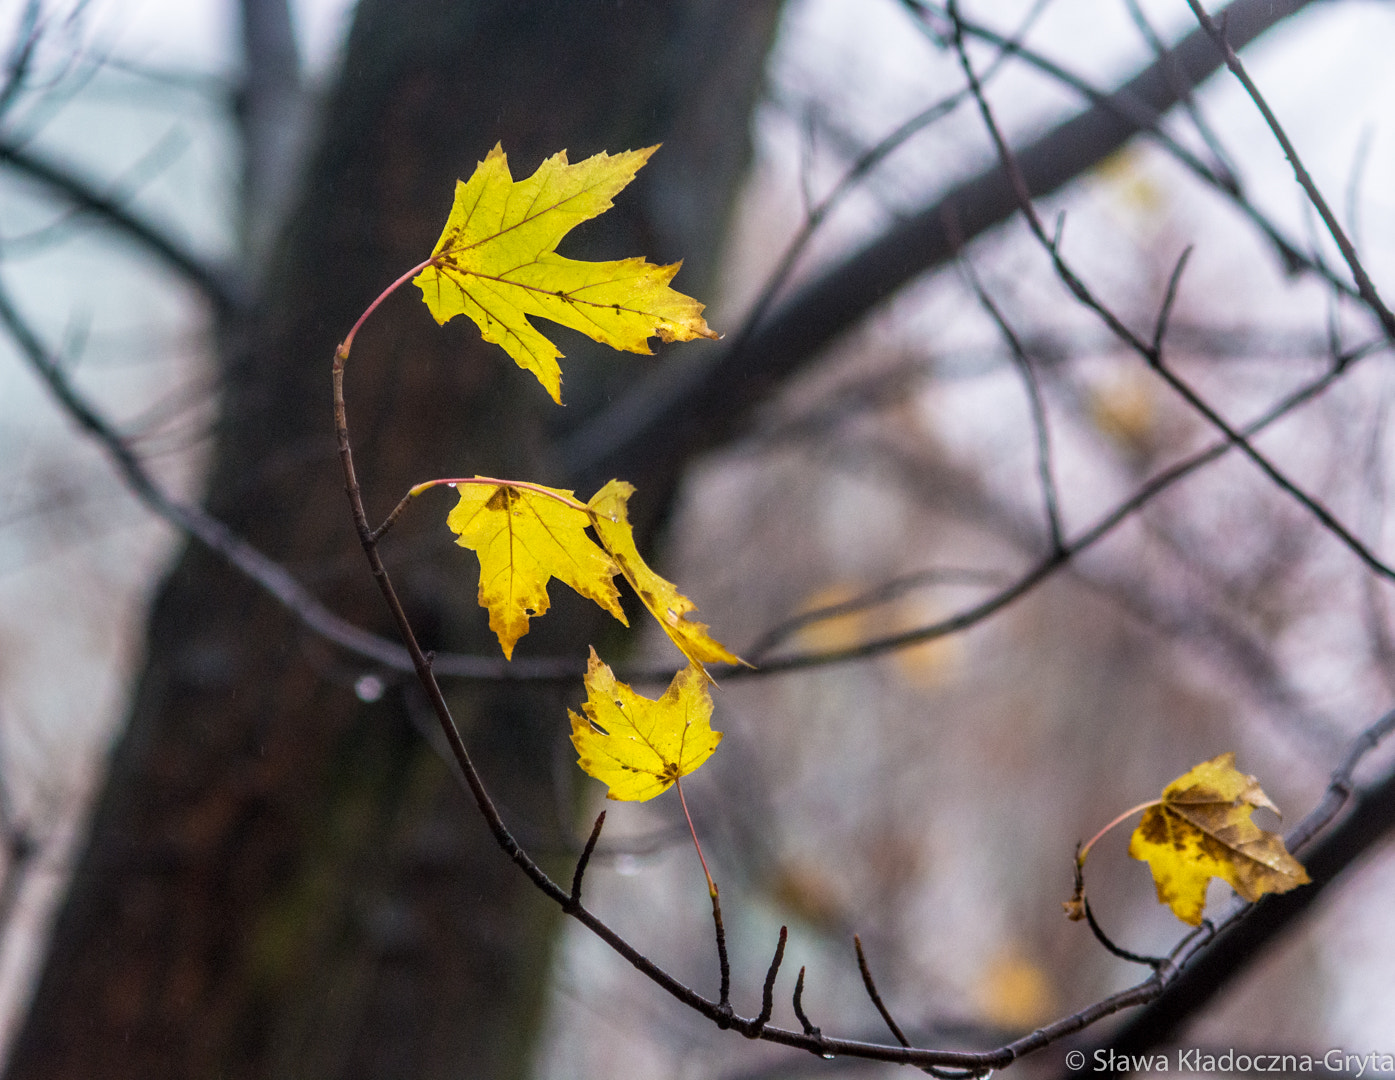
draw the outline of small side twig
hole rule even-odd
[[[1094,915],[1088,897],[1082,896],[1083,909],[1086,920],[1097,941],[1111,954],[1126,961],[1147,966],[1155,971],[1160,970],[1167,962],[1165,958],[1153,957],[1134,953],[1115,944],[1103,930]]]
[[[1187,0],[1198,22],[1222,54],[1227,67],[1241,84],[1257,108],[1293,169],[1296,179],[1336,244],[1351,273],[1361,298],[1379,321],[1388,336],[1395,338],[1395,315],[1383,302],[1370,279],[1352,243],[1305,167],[1301,158],[1278,119],[1253,81],[1228,40],[1224,28],[1213,20],[1198,0]]]
[[[1153,352],[1158,356],[1158,364],[1162,365],[1162,347],[1180,285],[1181,278],[1193,249],[1189,244],[1180,255],[1169,277],[1164,296],[1155,325],[1152,346]]]
[[[1160,800],[1151,800],[1123,812],[1101,829],[1085,844],[1077,844],[1075,855],[1072,861],[1074,880],[1073,895],[1063,905],[1068,917],[1073,921],[1085,920],[1099,943],[1111,954],[1127,961],[1148,966],[1156,973],[1168,962],[1164,959],[1133,953],[1115,944],[1103,930],[1094,915],[1086,894],[1083,872],[1083,867],[1091,849],[1104,835],[1133,815],[1157,805]]]
[[[822,1040],[822,1030],[811,1022],[804,1011],[802,1003],[802,996],[805,984],[806,968],[801,966],[793,993],[792,999],[793,1011],[800,1022],[805,1035],[817,1040]]]
[[[1220,187],[1238,196],[1241,192],[1238,175],[1216,133],[1200,110],[1175,57],[1149,21],[1137,0],[1125,0],[1125,5],[1138,30],[1161,64],[1173,95],[1191,121],[1193,127],[1212,156],[1212,167]]]
[[[714,883],[710,892],[711,897],[720,972],[720,983],[718,1009],[725,1014],[725,1022],[719,1018],[718,1026],[724,1028],[729,1027],[734,1013],[730,1001],[730,967],[718,890]]]
[[[1036,436],[1038,477],[1043,499],[1052,551],[1059,554],[1067,550],[1060,518],[1059,498],[1055,482],[1046,410],[1040,384],[1028,354],[1021,340],[982,284],[968,259],[960,259],[960,265],[980,304],[993,320],[1007,344],[1024,386]]]
[[[381,524],[370,532],[369,537],[371,541],[376,543],[387,533],[406,510],[415,497],[416,488],[405,494]]]
[[[598,841],[606,817],[606,813],[603,809],[598,816],[578,861],[574,872],[568,904],[563,909],[570,913],[579,907],[580,903],[583,876]]]
[[[720,973],[720,990],[718,1002],[719,1027],[727,1028],[735,1015],[730,1003],[730,968],[719,898],[719,890],[708,868],[684,794],[681,778],[676,778],[674,783],[707,884],[712,904]]]
[[[854,942],[860,971],[864,985],[870,998],[895,1038],[904,1047],[910,1047],[911,1044],[889,1012],[879,993],[867,962],[860,936],[854,935]]]
[[[762,1008],[760,1013],[749,1026],[745,1032],[749,1038],[757,1038],[773,1014],[773,993],[779,969],[782,963],[787,942],[788,932],[787,926],[781,925],[777,946],[763,986]]]

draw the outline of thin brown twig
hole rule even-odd
[[[1170,318],[1179,290],[1182,275],[1193,251],[1193,247],[1187,246],[1177,260],[1169,276],[1164,295],[1155,323],[1152,345],[1152,350],[1156,355],[1161,356],[1165,337],[1170,324]]]
[[[987,292],[967,258],[961,258],[960,265],[981,305],[989,315],[1009,347],[1009,351],[1025,389],[1036,440],[1036,464],[1052,552],[1059,553],[1066,549],[1059,507],[1059,497],[1054,477],[1048,421],[1040,384],[1030,358],[1022,342],[1004,315]]]
[[[802,1001],[806,975],[806,968],[801,966],[793,992],[792,1000],[793,1010],[797,1018],[800,1022],[805,1035],[817,1039],[822,1039],[821,1029],[812,1024],[804,1010]]]
[[[992,29],[961,14],[960,23],[966,34],[1007,50],[1026,63],[1078,93],[1093,106],[1110,111],[1132,124],[1202,181],[1229,199],[1238,211],[1251,222],[1274,248],[1288,272],[1304,271],[1322,278],[1343,294],[1355,298],[1360,295],[1351,284],[1336,277],[1320,258],[1309,257],[1291,240],[1285,236],[1281,228],[1250,200],[1228,172],[1218,173],[1169,135],[1161,126],[1161,113],[1129,95],[1100,90],[1078,75],[1023,43],[1011,41]],[[1172,60],[1172,50],[1165,50],[1159,55],[1158,64],[1171,88],[1174,97],[1187,86],[1186,80],[1177,80],[1177,66]],[[922,0],[904,0],[915,12],[943,14],[942,10]]]
[[[1128,497],[1069,542],[1063,553],[1047,555],[999,592],[948,617],[925,626],[839,648],[763,660],[757,674],[734,668],[723,673],[724,679],[766,676],[807,668],[864,659],[969,629],[1019,600],[1062,565],[1097,544],[1159,495],[1230,451],[1236,443],[1220,439],[1153,476]],[[1255,435],[1320,395],[1343,376],[1344,370],[1330,369],[1275,403],[1269,410],[1239,430],[1248,438]]]
[[[680,776],[673,781],[679,796],[680,802],[706,881],[712,907],[716,945],[719,963],[719,989],[718,1008],[722,1015],[718,1021],[719,1028],[729,1026],[735,1014],[730,1003],[731,974],[723,919],[720,904],[719,890],[709,870],[698,839],[697,832],[687,805]]]
[[[730,991],[731,981],[729,960],[718,888],[713,884],[710,895],[719,963],[719,989],[718,1008],[725,1014],[718,1019],[718,1027],[729,1026],[733,1014],[730,1002]]]
[[[401,517],[417,496],[414,488],[404,495],[382,523],[370,532],[370,538],[375,542],[379,541],[393,526]]]
[[[1143,965],[1156,971],[1166,962],[1165,958],[1155,957],[1134,953],[1116,944],[1106,933],[1098,922],[1088,897],[1083,890],[1083,868],[1077,862],[1076,869],[1081,905],[1085,920],[1096,940],[1111,954],[1126,961]]]
[[[596,846],[606,818],[606,813],[603,809],[598,815],[575,868],[568,904],[568,909],[573,909],[579,906],[584,873]]]
[[[776,950],[766,976],[763,986],[761,1011],[755,1019],[751,1030],[745,1033],[751,1038],[756,1038],[773,1014],[773,993],[779,970],[782,963],[787,942],[788,932],[787,926],[781,925]]]
[[[860,937],[854,934],[854,942],[858,965],[864,986],[871,1000],[892,1034],[904,1048],[912,1045],[891,1015],[878,990],[868,964]]]
[[[1290,164],[1297,180],[1337,246],[1351,273],[1360,295],[1368,308],[1378,319],[1388,336],[1395,340],[1395,315],[1383,302],[1370,279],[1353,245],[1304,165],[1302,159],[1283,127],[1230,44],[1223,27],[1216,23],[1197,0],[1186,0],[1200,25],[1222,53],[1226,66],[1241,84],[1259,111]]]

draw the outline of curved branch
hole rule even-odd
[[[1059,554],[1065,546],[1059,499],[1054,473],[1046,406],[1032,361],[1018,335],[981,283],[969,258],[962,258],[961,267],[982,308],[988,313],[1006,343],[1025,390],[1035,436],[1037,473],[1052,551]]]
[[[142,247],[201,291],[220,313],[230,313],[242,307],[246,299],[240,282],[225,269],[213,266],[190,251],[159,227],[116,199],[103,194],[74,167],[57,163],[16,145],[7,138],[0,138],[0,163],[55,192],[81,211],[92,214]]]

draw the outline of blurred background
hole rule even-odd
[[[346,393],[370,514],[384,516],[413,482],[474,472],[593,491],[613,475],[633,481],[641,547],[758,674],[717,675],[721,751],[684,786],[724,903],[738,1013],[753,1014],[780,925],[791,932],[772,1022],[798,1029],[788,995],[803,966],[805,1009],[826,1034],[886,1041],[851,948],[858,933],[888,1006],[917,1045],[991,1049],[1144,977],[1062,916],[1075,844],[1200,761],[1230,750],[1294,822],[1316,804],[1350,741],[1389,708],[1395,682],[1389,583],[1238,452],[1217,454],[1164,488],[1156,479],[1216,443],[1218,432],[1068,292],[1020,213],[976,210],[998,160],[939,4],[885,0],[654,0],[650,3],[423,0],[0,0],[0,553],[0,1015],[10,1077],[841,1077],[884,1070],[747,1041],[686,1011],[536,894],[498,851],[446,764],[423,695],[391,662],[329,639],[172,522],[193,505],[250,543],[350,625],[392,637],[345,508],[330,418],[333,347],[380,289],[431,251],[459,178],[500,141],[518,178],[547,156],[665,144],[613,210],[564,241],[566,255],[685,263],[674,285],[702,299],[724,342],[657,346],[657,358],[609,355],[565,330],[563,411],[469,326],[436,327],[410,288],[391,298],[357,340]],[[1391,349],[1251,100],[1178,46],[1197,24],[1183,0],[964,4],[965,48],[1063,258],[1122,323],[1151,342],[1173,280],[1165,359],[1228,422],[1243,426],[1311,389],[1253,444],[1375,552],[1389,551]],[[583,699],[579,678],[484,679],[500,655],[475,599],[476,561],[451,544],[443,492],[407,514],[383,548],[424,644],[459,662],[439,667],[472,753],[518,838],[565,881],[604,795],[576,766],[564,716]],[[1395,82],[1390,4],[1237,4],[1232,32],[1266,31],[1241,54],[1381,289],[1395,280]],[[1378,845],[1178,1036],[1182,1044],[1270,1053],[1395,1052],[1395,941],[1387,917],[1395,865]],[[717,992],[709,903],[673,793],[644,804],[613,804],[586,882],[587,905],[700,993]],[[552,612],[518,645],[516,671],[580,673],[588,643],[652,697],[681,662],[663,636],[609,626],[558,586]],[[1182,936],[1119,828],[1090,857],[1090,897],[1104,927],[1127,950],[1162,954]],[[1088,109],[1152,65],[1170,103],[1120,132]],[[78,396],[110,426],[106,444],[79,425]],[[1063,1056],[1052,1048],[1014,1068],[1053,1076]],[[1378,749],[1357,778],[1391,767]]]

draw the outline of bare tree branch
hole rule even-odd
[[[559,454],[575,487],[597,486],[613,475],[630,476],[642,490],[644,477],[660,463],[686,457],[729,441],[792,373],[808,366],[821,350],[907,282],[954,257],[958,241],[967,242],[1010,217],[1019,205],[1002,165],[997,162],[806,285],[748,333],[697,361],[686,359],[664,367],[567,439]],[[1096,104],[1025,147],[1016,155],[1032,197],[1054,192],[1123,146],[1143,125],[1128,118],[1130,108],[1162,113],[1176,103],[1179,90],[1194,87],[1218,69],[1222,59],[1203,30],[1195,30],[1176,44],[1166,61],[1155,61],[1110,96],[1120,105]],[[1305,6],[1308,0],[1235,0],[1226,10],[1228,38],[1238,49]]]
[[[1248,198],[1217,140],[1198,110],[1190,106],[1190,89],[1179,81],[1174,88],[1193,123],[1217,159],[1217,165],[1209,166],[1161,128],[1163,114],[1152,111],[1139,102],[1099,90],[1083,78],[1031,48],[1007,39],[1001,34],[961,14],[960,24],[967,35],[1011,51],[1012,55],[1078,93],[1090,104],[1118,111],[1120,116],[1140,125],[1140,134],[1145,134],[1200,179],[1225,196],[1238,211],[1257,228],[1273,246],[1288,271],[1306,270],[1323,278],[1345,295],[1359,296],[1354,286],[1334,274],[1321,259],[1305,254],[1295,242],[1286,237],[1279,226]],[[1170,77],[1176,73],[1168,48],[1154,48]],[[903,0],[918,11],[927,8],[925,0]]]
[[[1186,258],[1180,259],[1169,282],[1152,343],[1143,340],[1108,306],[1098,298],[1062,256],[1059,233],[1049,237],[1036,211],[1026,175],[997,123],[966,50],[956,4],[951,0],[949,10],[956,29],[954,40],[960,62],[1015,196],[1031,231],[1050,258],[1060,280],[1082,305],[1094,313],[1120,341],[1130,348],[1199,415],[1251,460],[1276,486],[1309,511],[1326,530],[1361,560],[1368,568],[1385,579],[1395,581],[1395,570],[1349,529],[1320,499],[1303,489],[1234,427],[1186,380],[1165,364],[1161,348],[1163,332]],[[1390,316],[1372,289],[1361,293],[1388,331],[1395,326],[1395,316]],[[1360,281],[1366,277],[1358,259],[1348,243],[1344,249]],[[1309,195],[1326,208],[1309,180]],[[1341,229],[1333,220],[1329,228]]]
[[[174,500],[154,479],[118,431],[66,378],[61,368],[14,305],[5,290],[0,287],[0,320],[18,343],[26,359],[72,419],[101,445],[129,488],[150,511],[207,546],[264,589],[304,625],[327,640],[392,671],[404,673],[412,671],[411,657],[400,645],[343,620],[323,605],[289,570],[245,541],[202,508]],[[571,658],[520,659],[511,664],[500,658],[451,653],[437,658],[437,670],[460,677],[505,680],[573,680],[581,677],[583,668]]]
[[[236,311],[246,300],[242,283],[229,269],[214,266],[191,251],[161,228],[118,200],[101,193],[99,185],[83,176],[77,168],[48,159],[16,144],[7,137],[0,136],[0,163],[55,192],[81,211],[91,214],[150,253],[198,289],[220,313]]]
[[[1240,82],[1260,112],[1293,169],[1295,177],[1341,252],[1343,258],[1351,272],[1361,297],[1369,309],[1379,320],[1388,336],[1395,338],[1395,314],[1389,310],[1375,289],[1350,240],[1304,166],[1302,159],[1265,99],[1251,79],[1234,50],[1226,17],[1220,25],[1209,16],[1197,0],[1187,0],[1203,29],[1224,57],[1226,65]]]
[[[966,257],[960,264],[980,304],[990,316],[1006,343],[1024,385],[1035,435],[1037,469],[1051,549],[1058,553],[1064,550],[1065,544],[1053,467],[1047,414],[1038,379],[1029,356],[1017,334],[982,285],[970,261]]]

